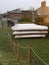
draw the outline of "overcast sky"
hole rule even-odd
[[[45,0],[0,0],[0,11],[1,13],[9,11],[15,9],[19,8],[24,9],[28,9],[32,7],[34,7],[36,9],[41,6],[41,2]],[[47,4],[48,7],[49,5],[49,0],[46,0]]]

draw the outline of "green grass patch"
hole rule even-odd
[[[37,54],[46,62],[49,64],[49,38],[34,38],[22,39],[16,39],[12,36],[14,35],[11,35],[13,41],[17,44],[18,43],[23,46],[28,46],[30,43],[32,46],[32,47]],[[10,29],[9,32],[10,34],[11,30],[10,27],[9,29]],[[21,52],[24,54],[26,52]],[[12,34],[12,33],[11,32],[11,34]],[[32,53],[32,55],[33,55],[33,54]]]
[[[20,45],[22,45],[22,46],[28,46],[29,44],[31,44],[33,49],[34,49],[35,52],[47,63],[49,64],[49,38],[28,38],[28,39],[16,39],[13,37],[12,32],[14,32],[11,30],[10,27],[7,28],[7,30],[9,33],[11,35],[12,39],[16,44],[19,43]],[[8,39],[6,34],[6,32],[3,31],[2,29],[0,29],[0,50],[1,50],[0,54],[1,54],[6,61],[2,61],[3,62],[3,65],[18,65],[16,63],[15,57],[12,55],[12,53],[10,53],[10,47],[9,47],[9,44],[8,44],[9,42],[8,42]],[[20,52],[23,57],[25,55],[27,56],[27,49],[24,50],[24,49],[21,49],[21,52]],[[34,60],[37,60],[38,61],[38,58],[37,57],[35,57],[34,53],[32,52],[32,57],[34,58]],[[34,64],[34,65],[40,65],[40,64]],[[3,58],[0,56],[1,59]],[[11,59],[11,56],[12,56],[12,59]],[[10,58],[11,60],[8,60]],[[4,64],[4,62],[6,63]],[[4,53],[4,52],[6,52]],[[9,52],[7,53],[7,52]],[[7,57],[9,57],[7,58]],[[3,55],[2,55],[3,54]],[[34,56],[34,57],[33,56]],[[6,57],[6,58],[5,58]],[[14,59],[14,60],[13,59]],[[15,63],[15,64],[14,64]],[[42,65],[42,64],[41,65]]]

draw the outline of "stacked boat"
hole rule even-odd
[[[34,37],[46,37],[46,36],[48,32],[48,28],[49,27],[40,25],[34,24],[16,24],[12,27],[10,28],[13,30],[13,34],[15,38],[28,38],[31,37],[29,38]]]

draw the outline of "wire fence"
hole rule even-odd
[[[8,39],[10,48],[12,49],[15,56],[17,60],[17,65],[49,65],[39,56],[38,55],[34,50],[31,45],[29,45],[25,47],[24,47],[18,43],[17,44],[13,42],[13,41],[10,35],[6,29],[2,28],[5,32],[6,30],[6,32]]]

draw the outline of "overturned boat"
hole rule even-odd
[[[13,30],[13,34],[15,38],[28,38],[31,37],[29,38],[34,37],[46,37],[46,36],[48,32],[48,28],[49,27],[40,25],[34,24],[16,24],[12,27],[10,28]]]

